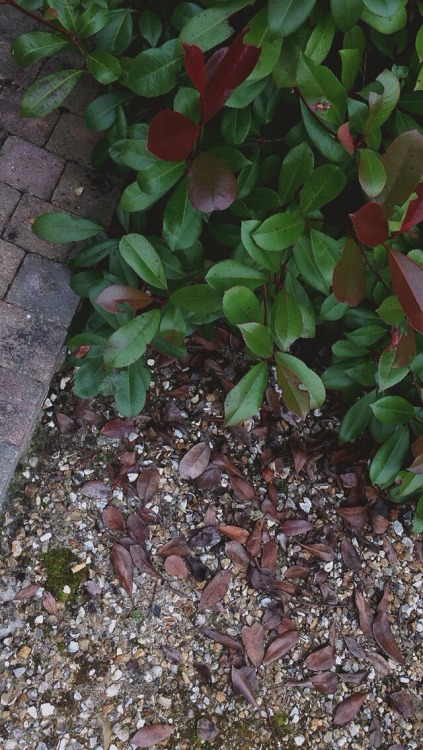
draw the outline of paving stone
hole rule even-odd
[[[34,312],[28,312],[19,307],[0,300],[0,361],[3,367],[20,373],[42,383],[47,387],[54,374],[60,352],[66,337],[66,329],[48,320],[44,316]]]
[[[0,298],[3,298],[12,282],[17,270],[25,255],[24,251],[16,246],[1,240],[0,241]],[[2,323],[0,326],[0,339],[1,341],[2,327]]]
[[[43,199],[49,199],[64,169],[66,163],[64,159],[41,148],[25,141],[15,136],[10,136],[4,143],[0,153],[0,180],[22,191]]]
[[[29,86],[34,80],[42,65],[42,61],[35,61],[29,68],[25,69],[21,68],[15,61],[12,54],[11,47],[15,34],[11,38],[2,34],[0,37],[0,48],[1,70],[0,88],[3,86],[7,87],[11,84],[20,89],[23,95],[25,88]],[[2,23],[0,23],[0,28],[2,27]],[[1,22],[4,20],[2,16]]]
[[[100,91],[100,84],[88,73],[83,73],[70,93],[64,101],[61,109],[79,115],[83,117],[87,107],[95,98]],[[66,67],[67,68],[82,68],[85,62],[75,47],[67,47],[57,53],[54,58],[47,60],[41,71],[42,76],[51,74]]]
[[[24,118],[19,115],[19,108],[23,97],[24,89],[20,86],[13,84],[9,79],[0,91],[0,124],[11,134],[19,136],[35,145],[44,146],[60,116],[58,112],[53,113],[47,117],[43,118]]]
[[[21,194],[13,188],[3,183],[0,183],[0,235],[3,230],[7,222],[11,216],[19,201]]]
[[[93,133],[86,128],[84,119],[78,115],[70,113],[62,114],[49,139],[46,145],[49,150],[64,157],[70,161],[75,161],[81,164],[89,165],[91,162],[91,155],[93,147],[101,138],[103,134],[97,133]]]
[[[42,214],[54,212],[55,208],[52,205],[32,196],[28,194],[24,194],[21,199],[10,220],[5,227],[3,234],[4,239],[17,245],[27,251],[31,252],[35,252],[44,257],[56,260],[64,260],[68,257],[71,246],[71,243],[60,245],[53,245],[38,238],[32,231],[31,226],[35,218]]]
[[[6,491],[19,457],[19,449],[10,443],[0,439],[0,508],[1,508],[6,495]]]
[[[95,218],[105,226],[110,224],[115,209],[122,191],[122,185],[104,173],[97,170],[93,170],[74,163],[69,163],[64,172],[52,197],[52,203],[56,206],[78,215]]]
[[[6,368],[0,367],[0,439],[20,448],[24,445],[26,439],[32,430],[34,423],[39,411],[45,391],[44,385],[22,374],[14,372]]]
[[[6,301],[20,306],[25,310],[42,314],[49,320],[65,327],[69,326],[80,299],[74,294],[69,285],[70,274],[69,270],[60,264],[34,254],[28,254],[24,260],[12,285],[6,297]]]
[[[1,33],[13,39],[19,35],[39,28],[39,24],[34,20],[15,8],[6,5],[1,8]]]

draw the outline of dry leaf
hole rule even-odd
[[[44,608],[50,615],[57,616],[58,612],[56,602],[56,600],[53,595],[49,592],[45,590],[42,601],[42,604]]]
[[[263,661],[264,655],[264,630],[261,624],[257,622],[250,626],[244,626],[241,631],[241,638],[248,657],[255,667],[259,667]]]
[[[225,544],[225,553],[233,563],[242,569],[246,570],[250,562],[249,556],[244,547],[237,541],[230,541]]]
[[[315,557],[323,561],[328,562],[332,561],[336,557],[334,550],[326,544],[318,543],[314,544],[308,545],[301,544],[302,549],[306,550]]]
[[[303,534],[307,532],[312,529],[312,525],[309,521],[305,520],[297,519],[290,519],[282,522],[279,527],[279,531],[288,537]]]
[[[413,700],[410,694],[405,690],[401,690],[394,693],[391,693],[389,697],[389,702],[396,712],[401,716],[405,718],[410,718],[414,716],[415,710]]]
[[[147,552],[140,544],[134,544],[129,547],[129,552],[133,563],[137,568],[143,572],[153,576],[157,578],[161,578],[160,574],[156,570],[151,563]]]
[[[250,534],[246,542],[245,546],[248,553],[252,559],[256,558],[259,554],[261,550],[262,534],[262,530],[264,522],[264,518],[262,517],[255,523],[253,529]]]
[[[73,418],[69,417],[65,414],[58,412],[55,414],[60,433],[65,435],[67,434],[71,434],[75,433],[77,429],[77,425]]]
[[[153,468],[149,468],[141,472],[138,477],[136,485],[136,489],[138,497],[145,502],[149,502],[152,498],[159,488],[160,482],[160,475],[157,469]]]
[[[111,554],[112,564],[115,572],[125,590],[131,598],[132,597],[133,579],[134,564],[131,556],[128,550],[120,544],[113,542]]]
[[[364,671],[360,672],[350,672],[346,673],[342,672],[337,673],[337,675],[342,681],[346,683],[359,685],[366,679],[368,675],[368,671]]]
[[[237,526],[231,525],[218,525],[217,530],[222,534],[226,536],[230,539],[240,542],[241,544],[245,544],[249,536],[248,531]]]
[[[211,464],[209,465],[202,475],[198,477],[196,485],[198,489],[203,490],[215,490],[221,487],[221,473],[219,469]]]
[[[213,722],[208,719],[204,717],[198,720],[196,727],[197,734],[202,740],[207,741],[212,741],[219,735],[220,731]]]
[[[266,651],[263,661],[269,664],[287,654],[296,644],[299,638],[298,630],[287,630],[277,637],[269,646]]]
[[[40,587],[38,584],[31,584],[22,588],[14,597],[14,601],[22,601],[27,600],[31,598],[36,594]]]
[[[361,629],[364,634],[373,639],[373,633],[372,628],[374,617],[372,612],[368,603],[362,594],[355,588],[355,601],[359,616],[359,624]]]
[[[383,676],[387,676],[391,674],[392,671],[388,663],[384,657],[377,653],[371,652],[366,651],[366,658],[377,672]]]
[[[210,505],[207,509],[204,518],[204,523],[205,527],[212,526],[216,525],[216,516],[217,516],[215,507]]]
[[[212,458],[212,462],[219,468],[226,472],[230,476],[237,476],[242,478],[242,474],[240,470],[231,460],[227,455],[220,453],[222,454],[213,454]]]
[[[356,549],[352,543],[345,537],[341,540],[340,548],[341,554],[345,565],[351,570],[357,573],[360,573],[362,569],[361,563],[361,559]]]
[[[204,627],[199,631],[204,635],[210,639],[222,645],[227,648],[239,651],[243,650],[242,644],[231,636],[227,634],[216,631],[210,628]]]
[[[352,637],[348,636],[344,636],[344,640],[347,647],[351,654],[357,658],[362,659],[366,659],[366,653],[363,647],[359,644],[357,640]]]
[[[304,466],[307,460],[307,449],[304,440],[299,437],[297,433],[293,433],[288,441],[293,457],[294,462],[294,466],[296,473],[300,472]]]
[[[147,525],[143,522],[138,513],[133,512],[129,515],[127,519],[127,525],[128,531],[131,537],[140,544],[143,545],[148,537],[149,535],[149,531]]]
[[[103,499],[107,497],[110,492],[110,487],[103,482],[99,480],[92,480],[85,483],[80,489],[81,494],[86,497],[94,499]]]
[[[157,724],[155,725],[147,725],[138,730],[135,735],[131,738],[130,743],[136,747],[143,748],[149,748],[167,739],[174,731],[174,726],[166,724]]]
[[[130,419],[123,419],[117,418],[108,422],[104,425],[100,431],[100,434],[112,438],[123,438],[128,436],[132,431],[134,427],[134,421]]]
[[[367,505],[365,506],[349,506],[335,509],[336,511],[344,520],[347,525],[353,530],[361,532],[363,531],[366,525],[368,516],[367,513]]]
[[[126,525],[125,520],[122,513],[115,505],[109,504],[103,510],[101,514],[105,526],[111,530],[122,534],[126,534]]]
[[[286,578],[294,578],[292,579],[301,578],[306,578],[310,575],[310,571],[309,567],[296,565],[290,567],[285,571],[284,576]]]
[[[240,477],[236,476],[231,476],[229,481],[232,489],[236,498],[241,501],[248,501],[253,499],[256,494],[253,486],[244,479]]]
[[[391,631],[386,613],[384,611],[380,611],[374,620],[372,628],[374,638],[379,646],[390,658],[399,663],[404,664],[404,659]]]
[[[186,542],[184,537],[180,536],[182,537],[177,537],[171,540],[158,549],[156,554],[161,557],[165,558],[171,555],[177,555],[181,557],[188,557],[191,555],[191,551]]]
[[[338,726],[342,726],[351,721],[360,709],[367,695],[365,692],[360,692],[352,695],[343,700],[336,708],[333,719],[333,723]]]
[[[195,479],[203,473],[209,464],[210,455],[211,451],[208,443],[204,442],[200,442],[191,448],[182,459],[179,465],[179,473],[182,479],[190,480]]]
[[[241,694],[249,703],[255,707],[258,707],[251,687],[251,681],[252,675],[255,675],[253,668],[243,667],[238,669],[232,665],[231,672],[231,678],[233,687],[235,692]]]
[[[275,573],[277,568],[278,552],[278,545],[273,539],[269,539],[263,546],[261,554],[261,567],[270,570]]]
[[[310,680],[313,687],[320,692],[326,694],[335,694],[337,687],[337,675],[333,672],[326,671],[319,674],[313,675]]]
[[[304,667],[313,671],[322,671],[329,670],[335,663],[336,652],[334,647],[330,645],[323,647],[312,653],[304,660],[303,667]]]
[[[175,555],[171,555],[165,559],[164,568],[168,574],[177,578],[183,579],[187,578],[189,573],[187,565],[181,557]]]
[[[204,588],[199,602],[197,612],[212,608],[216,604],[223,599],[228,590],[231,577],[230,571],[226,570],[222,570],[215,575]]]

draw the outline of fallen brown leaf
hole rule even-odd
[[[195,479],[203,473],[209,464],[210,455],[211,451],[208,443],[204,442],[200,442],[192,447],[185,455],[182,459],[179,465],[179,473],[182,479],[190,480]]]
[[[155,724],[147,725],[139,729],[133,737],[131,738],[130,743],[136,747],[143,748],[149,748],[162,742],[168,738],[174,732],[174,726],[166,724]]]
[[[264,655],[264,630],[261,624],[257,622],[250,626],[244,626],[241,631],[241,638],[248,657],[255,667],[259,667],[263,661]]]
[[[333,719],[333,723],[337,726],[343,726],[351,721],[360,709],[367,695],[365,692],[358,692],[344,699],[336,708]]]
[[[204,588],[198,605],[197,612],[212,608],[216,604],[223,599],[229,587],[231,576],[231,572],[227,570],[222,570],[215,575]]]

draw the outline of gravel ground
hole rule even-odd
[[[362,456],[356,456],[355,468],[336,443],[336,423],[329,410],[316,413],[305,424],[264,407],[259,417],[236,429],[222,429],[222,365],[198,346],[202,375],[183,365],[161,361],[155,364],[152,391],[143,414],[134,420],[120,420],[105,397],[82,403],[71,395],[72,372],[60,374],[53,383],[33,445],[18,474],[1,527],[0,634],[0,750],[120,750],[134,746],[149,747],[156,738],[174,750],[248,750],[273,748],[419,750],[423,745],[422,677],[422,543],[412,534],[410,508],[386,507],[374,489],[366,485]],[[268,391],[268,402],[275,407],[275,393]]]

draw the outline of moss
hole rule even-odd
[[[41,562],[46,576],[45,587],[57,600],[64,602],[74,602],[81,584],[86,578],[86,568],[74,574],[71,570],[72,564],[77,563],[78,559],[72,551],[72,550],[66,547],[56,547],[49,550],[44,554]],[[68,586],[71,592],[67,593],[63,589]]]

